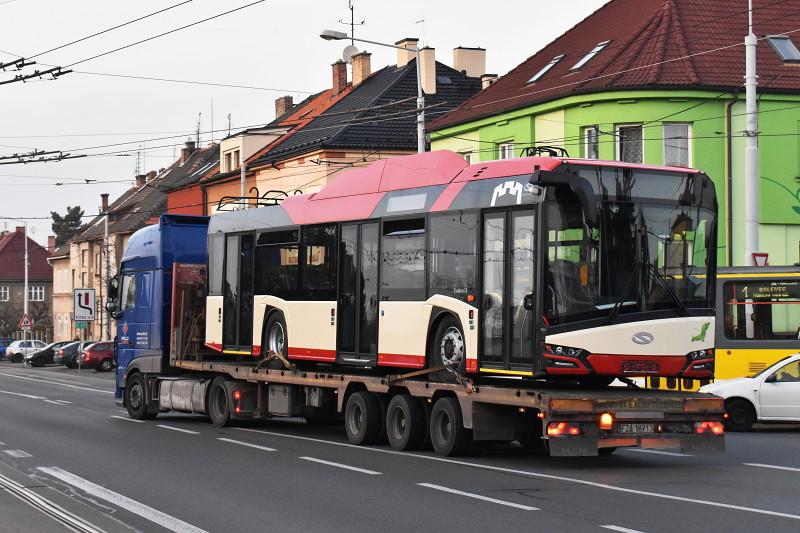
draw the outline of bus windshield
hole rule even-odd
[[[692,309],[713,309],[711,287],[705,281],[715,267],[715,203],[703,197],[702,185],[689,174],[670,176],[648,189],[642,189],[648,180],[662,176],[638,175],[636,170],[625,169],[616,176],[623,182],[609,188],[609,177],[598,168],[587,167],[579,172],[593,179],[599,202],[598,228],[587,225],[578,200],[567,190],[552,188],[544,204],[547,229],[544,286],[545,319],[552,325],[602,318],[612,321],[620,314],[672,310],[678,315],[688,315]],[[645,194],[637,198],[632,192],[638,189]],[[664,184],[671,180],[671,188]]]

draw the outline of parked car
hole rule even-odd
[[[707,392],[725,398],[726,426],[733,431],[748,431],[755,422],[800,422],[800,353],[784,358],[753,376],[718,382],[701,387],[699,392]]]
[[[103,342],[98,342],[90,345],[85,348],[82,353],[80,363],[82,368],[93,368],[99,372],[107,372],[113,370],[114,366],[113,356],[114,354],[114,347],[113,342],[107,341]]]
[[[6,349],[10,344],[14,342],[14,338],[0,338],[0,359],[5,359],[6,355]]]
[[[6,349],[6,358],[10,360],[13,363],[19,363],[23,362],[24,356],[39,350],[46,346],[45,342],[38,340],[18,340],[11,343]]]
[[[98,341],[95,340],[89,340],[87,341],[74,341],[64,346],[57,351],[54,357],[54,364],[62,364],[70,368],[78,368],[78,358],[86,347]]]
[[[66,345],[71,341],[60,341],[58,342],[54,342],[35,352],[25,355],[24,360],[25,364],[29,366],[38,367],[44,366],[46,364],[52,364],[57,350]]]

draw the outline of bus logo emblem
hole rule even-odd
[[[632,341],[637,344],[642,345],[650,344],[654,340],[654,336],[648,332],[636,332],[631,338]]]
[[[517,205],[521,204],[523,188],[519,182],[513,181],[507,181],[495,187],[491,201],[490,206],[494,207],[498,199],[504,196],[511,195],[515,196]]]

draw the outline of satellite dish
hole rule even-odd
[[[353,56],[359,53],[359,51],[357,47],[353,45],[349,45],[344,48],[342,54],[342,58],[346,63],[350,63]]]

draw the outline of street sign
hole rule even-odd
[[[753,252],[752,255],[753,261],[755,266],[763,267],[768,265],[768,253],[757,253]]]
[[[76,329],[87,329],[88,327],[88,326],[87,322],[83,321],[80,321],[76,322]]]
[[[95,289],[74,289],[74,321],[95,321]]]
[[[18,326],[20,329],[27,330],[31,329],[33,326],[33,322],[30,318],[26,313],[23,313]]]

